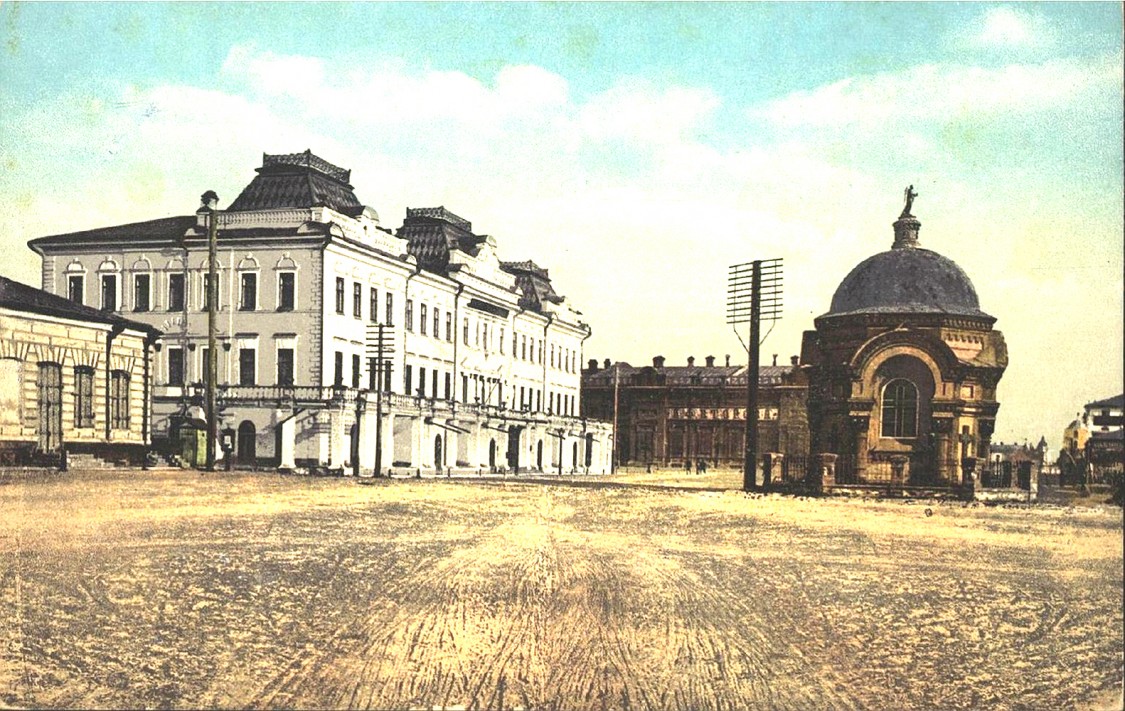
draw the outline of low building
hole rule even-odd
[[[702,460],[711,466],[742,466],[744,462],[747,395],[746,365],[716,365],[711,355],[700,366],[690,357],[683,366],[666,365],[664,357],[656,356],[651,365],[635,367],[627,363],[606,361],[601,369],[594,359],[583,372],[581,403],[585,417],[616,422],[617,465],[690,467]],[[790,365],[772,365],[759,368],[758,452],[784,453],[793,465],[803,468],[809,444],[806,411],[807,386],[795,356]]]
[[[63,452],[77,457],[92,456],[115,462],[142,463],[150,441],[153,348],[161,331],[151,326],[130,320],[116,314],[73,303],[66,299],[0,276],[0,465],[61,464]]]

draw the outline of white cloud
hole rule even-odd
[[[1057,35],[1044,17],[1026,10],[1005,6],[989,8],[981,17],[979,23],[969,38],[970,45],[982,48],[1041,48],[1054,44]]]
[[[1054,61],[1037,64],[1013,64],[996,68],[955,65],[921,65],[901,71],[847,78],[813,90],[794,93],[753,109],[750,117],[788,128],[856,126],[885,127],[888,121],[944,122],[959,118],[1032,113],[1068,104],[1092,88],[1102,90],[1121,85],[1120,64],[1114,65],[1109,61],[1092,65],[1076,61]]]

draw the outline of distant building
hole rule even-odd
[[[224,212],[205,204],[194,214],[35,239],[29,246],[42,256],[43,288],[165,330],[155,368],[154,431],[166,439],[200,400],[208,351],[208,223],[218,214],[218,305],[221,328],[218,376],[222,428],[235,430],[234,460],[248,466],[347,468],[373,469],[375,462],[378,399],[382,401],[382,467],[432,471],[495,469],[551,471],[604,471],[609,461],[609,426],[579,418],[581,350],[591,328],[552,284],[547,271],[530,261],[501,262],[494,237],[474,232],[470,222],[442,207],[409,209],[398,233],[383,227],[375,210],[359,201],[350,184],[350,172],[307,152],[264,156],[256,175]],[[384,352],[378,350],[378,330],[384,333]]]
[[[836,453],[836,485],[954,487],[962,485],[962,459],[987,458],[998,409],[995,390],[1009,359],[1002,334],[992,328],[996,319],[981,310],[976,290],[966,273],[950,259],[918,245],[920,222],[906,209],[895,223],[893,248],[862,261],[842,280],[833,297],[829,311],[815,319],[815,330],[805,332],[800,362],[807,365],[809,384],[809,424],[813,453]]]
[[[1003,486],[1010,486],[1014,484],[1024,489],[1023,482],[1038,481],[1045,463],[1048,447],[1045,437],[1041,437],[1040,441],[1034,447],[1027,443],[1019,444],[991,443],[989,452],[988,467],[989,476],[1000,479],[999,484]]]
[[[116,462],[142,463],[149,443],[153,349],[160,332],[154,327],[74,302],[0,276],[0,464],[60,464],[63,451],[80,458],[86,455]]]
[[[1125,395],[1118,395],[1086,404],[1084,419],[1088,425],[1089,437],[1085,444],[1086,457],[1089,467],[1090,480],[1095,483],[1106,482],[1111,475],[1120,476],[1125,465],[1125,408]]]
[[[703,460],[712,466],[742,466],[744,461],[747,394],[747,366],[716,365],[710,355],[700,367],[692,357],[682,366],[666,365],[664,357],[656,356],[651,365],[635,367],[627,363],[606,361],[603,368],[593,359],[583,373],[583,416],[617,423],[617,463],[621,465],[657,465],[667,467],[682,467]],[[761,367],[758,374],[760,386],[758,424],[759,440],[758,451],[784,453],[803,467],[808,451],[808,433],[806,417],[806,386],[795,356],[791,365]]]

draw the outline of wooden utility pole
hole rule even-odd
[[[740,324],[750,322],[749,340],[746,346],[748,355],[747,380],[747,404],[745,420],[745,440],[743,486],[744,491],[757,490],[759,386],[759,350],[761,339],[760,325],[762,320],[775,321],[781,318],[781,258],[775,258],[731,266],[728,282],[727,317],[728,323],[736,327]]]
[[[390,380],[391,364],[387,358],[393,353],[393,333],[389,333],[390,324],[369,324],[367,331],[367,347],[366,352],[372,369],[376,399],[375,452],[374,476],[382,476],[382,429],[383,407],[383,392],[386,382]]]
[[[761,261],[757,260],[752,263],[751,301],[750,312],[750,333],[748,346],[747,393],[747,408],[745,420],[745,456],[743,478],[743,491],[751,491],[757,489],[758,409],[759,379],[758,374],[759,368]]]
[[[216,448],[218,432],[216,405],[217,371],[217,297],[218,291],[217,260],[217,249],[218,195],[213,191],[207,191],[201,197],[204,207],[208,208],[208,274],[207,281],[208,339],[206,398],[207,433],[205,469],[214,472],[216,460]]]

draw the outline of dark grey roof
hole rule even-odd
[[[670,366],[637,368],[623,362],[614,363],[608,368],[601,368],[594,372],[584,371],[583,381],[593,385],[612,385],[615,379],[615,369],[621,373],[617,376],[620,385],[631,385],[635,376],[645,370],[654,372],[662,377],[662,385],[671,386],[692,385],[711,386],[725,384],[745,383],[745,375],[736,375],[741,371],[745,371],[745,366]],[[796,368],[792,366],[759,366],[759,383],[763,385],[771,385],[782,384],[784,376],[793,372]]]
[[[1125,394],[1119,394],[1119,395],[1086,404],[1086,408],[1120,408],[1125,407]]]
[[[908,314],[919,313],[936,313],[991,318],[980,309],[977,293],[967,274],[953,261],[933,251],[921,248],[897,248],[871,256],[859,264],[844,278],[834,294],[828,316],[868,313]]]
[[[143,240],[178,240],[183,237],[187,230],[195,226],[197,218],[193,215],[165,218],[43,237],[31,240],[28,244],[32,248],[95,241],[128,242]]]
[[[127,328],[152,334],[159,335],[161,331],[150,325],[126,319],[114,313],[99,310],[88,306],[77,304],[67,299],[4,277],[0,277],[0,307],[27,312],[76,320],[121,326]]]
[[[258,174],[231,204],[228,210],[232,212],[290,208],[306,208],[323,205],[344,214],[355,216],[360,214],[363,208],[348,181],[350,172],[321,159],[308,151],[295,154],[263,155],[263,166],[255,170]]]

